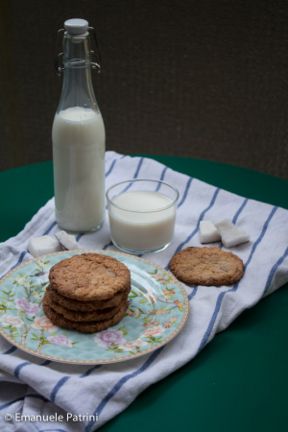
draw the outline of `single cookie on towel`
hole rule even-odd
[[[53,310],[62,315],[69,320],[77,322],[90,321],[101,321],[106,320],[111,318],[119,311],[121,307],[126,301],[119,305],[115,307],[100,310],[91,312],[84,312],[74,311],[67,309],[58,303],[54,301],[51,297],[49,290],[44,294],[45,301]]]
[[[49,275],[49,279],[51,287],[63,296],[80,301],[99,301],[111,299],[117,294],[128,290],[131,284],[130,279],[130,272],[126,265],[115,259],[109,256],[95,253],[83,253],[61,261],[53,266],[50,270]]]
[[[176,277],[178,279],[188,284],[198,285],[213,286],[230,285],[240,280],[244,273],[244,266],[242,260],[234,254],[222,250],[216,247],[189,247],[175,254],[172,258],[169,264],[170,270]]]
[[[50,320],[56,326],[71,330],[75,330],[82,333],[93,333],[104,330],[116,324],[125,316],[128,306],[128,302],[122,304],[120,308],[116,314],[109,319],[100,321],[80,322],[75,322],[67,319],[62,315],[58,313],[49,305],[44,296],[43,303],[43,309],[45,314]]]
[[[57,291],[48,286],[45,290],[49,292],[50,297],[52,301],[57,303],[67,309],[72,311],[83,312],[92,312],[100,310],[119,306],[123,301],[127,300],[128,295],[130,290],[130,288],[123,292],[119,293],[112,298],[108,300],[98,301],[87,301],[85,302],[67,298],[57,293]]]

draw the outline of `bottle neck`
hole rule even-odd
[[[88,33],[85,35],[77,36],[77,37],[66,34],[64,35],[63,48],[63,66],[64,64],[62,91],[57,111],[63,110],[68,108],[78,106],[93,109],[98,111],[98,108],[93,88],[91,74],[90,51]]]

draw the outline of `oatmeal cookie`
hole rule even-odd
[[[89,301],[100,301],[112,299],[116,295],[128,290],[130,286],[130,272],[126,265],[112,257],[95,253],[83,253],[61,261],[53,266],[49,273],[49,279],[51,288],[61,295],[68,298],[84,302]]]
[[[244,266],[242,260],[233,253],[224,251],[216,247],[189,247],[173,255],[169,264],[170,270],[177,278],[187,284],[211,286],[231,285],[239,281],[242,277],[244,273]]]

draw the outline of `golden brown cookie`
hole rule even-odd
[[[122,293],[122,292],[117,294],[112,298],[108,300],[100,301],[87,301],[85,302],[67,298],[59,294],[55,290],[48,286],[45,291],[49,291],[49,294],[52,301],[57,303],[67,309],[72,311],[83,312],[92,312],[113,307],[119,306],[123,301],[127,299],[128,294],[130,290],[130,288]]]
[[[77,322],[90,321],[101,321],[106,320],[111,318],[118,312],[121,307],[121,304],[115,307],[89,312],[74,311],[67,309],[52,299],[49,290],[47,290],[44,297],[47,304],[56,312],[62,315],[69,320]]]
[[[53,266],[50,270],[49,275],[49,279],[51,287],[63,296],[80,301],[99,301],[111,299],[117,294],[127,290],[130,286],[130,272],[126,265],[112,257],[95,253],[84,253],[61,261]]]
[[[58,313],[51,307],[47,303],[47,301],[44,297],[43,302],[43,309],[45,314],[55,326],[61,327],[66,329],[75,330],[82,333],[93,333],[104,330],[116,324],[125,316],[128,305],[128,302],[124,303],[113,317],[107,320],[100,321],[80,322],[76,322],[68,320],[62,315]]]
[[[180,280],[187,284],[213,286],[230,285],[240,280],[244,273],[244,266],[242,260],[233,253],[224,251],[216,247],[189,247],[175,254],[172,258],[169,265],[171,272]]]

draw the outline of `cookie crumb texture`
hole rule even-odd
[[[58,293],[66,297],[80,301],[84,301],[95,300],[100,301],[110,299],[119,293],[130,289],[130,272],[126,265],[111,257],[94,253],[84,253],[61,261],[52,267],[49,274],[50,287]]]
[[[213,247],[204,247],[200,248],[196,247],[189,247],[179,252],[172,257],[169,266],[171,271],[176,277],[178,279],[187,284],[194,285],[214,286],[229,285],[236,283],[241,279],[244,273],[244,265],[241,259],[233,253],[224,251],[219,248]]]

